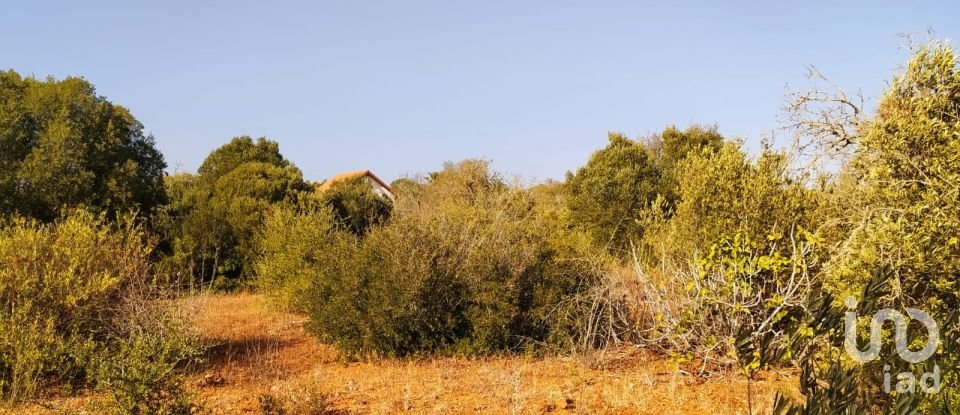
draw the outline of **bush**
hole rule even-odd
[[[653,266],[665,261],[685,265],[716,243],[740,234],[756,242],[763,242],[770,235],[784,235],[797,224],[815,230],[811,223],[810,213],[816,205],[816,196],[803,186],[803,182],[790,175],[787,169],[789,160],[785,154],[765,150],[755,161],[751,161],[737,142],[727,142],[717,151],[710,149],[688,155],[676,168],[676,177],[678,181],[676,206],[671,214],[658,221],[654,218],[648,237],[644,239],[645,259]]]
[[[337,183],[319,196],[320,202],[331,207],[340,226],[360,237],[369,229],[374,226],[381,225],[388,220],[392,209],[392,204],[390,200],[374,192],[368,180],[364,175]]]
[[[539,345],[572,346],[578,322],[568,320],[567,308],[577,306],[571,299],[591,285],[598,273],[591,265],[588,239],[566,227],[563,215],[537,208],[527,191],[509,186],[488,170],[485,162],[471,161],[446,166],[419,189],[417,198],[399,198],[389,224],[372,228],[361,237],[333,229],[331,211],[321,208],[297,213],[279,210],[267,223],[259,266],[265,290],[273,297],[310,315],[309,329],[352,355],[405,355],[434,352],[486,353],[531,348]]]
[[[579,169],[575,174],[568,172],[566,183],[569,209],[573,212],[575,222],[592,235],[598,244],[614,252],[626,253],[632,251],[634,245],[642,235],[644,230],[640,220],[642,212],[650,207],[657,195],[660,175],[643,144],[629,139],[622,135],[610,133],[608,145],[592,154],[587,164]]]
[[[817,284],[815,279],[821,264],[821,240],[810,232],[798,227],[783,239],[777,236],[757,242],[741,233],[715,244],[686,268],[679,268],[666,273],[647,273],[641,265],[636,265],[636,300],[634,304],[636,325],[644,342],[686,360],[695,357],[704,362],[700,369],[732,367],[736,362],[731,358],[736,356],[735,338],[746,332],[753,338],[781,332],[785,324],[791,324],[794,311],[803,306]]]
[[[701,369],[733,366],[734,338],[741,330],[760,335],[779,330],[784,310],[792,309],[806,298],[824,256],[821,238],[809,229],[817,228],[811,213],[818,207],[820,194],[806,186],[805,177],[792,174],[787,154],[766,149],[752,161],[736,141],[724,141],[716,130],[693,127],[683,132],[672,128],[650,141],[649,146],[658,173],[644,180],[643,193],[651,182],[656,183],[658,195],[646,207],[641,204],[619,214],[639,230],[630,241],[629,257],[619,257],[619,267],[611,268],[590,288],[591,294],[576,301],[590,301],[592,312],[582,312],[579,318],[596,318],[601,313],[603,329],[583,340],[590,345],[590,338],[606,340],[627,339],[668,352],[679,362],[695,357],[703,359]],[[614,182],[619,180],[615,169],[600,176]],[[568,195],[574,201],[590,193],[581,191]],[[578,216],[581,212],[573,202],[570,213]],[[596,203],[602,203],[603,195],[595,195]],[[596,154],[610,153],[609,147]]]
[[[255,263],[258,287],[274,304],[282,308],[298,311],[304,311],[308,304],[301,301],[309,301],[304,294],[313,282],[323,278],[326,272],[321,266],[330,266],[340,260],[349,260],[349,256],[344,257],[341,253],[352,253],[351,249],[356,245],[357,241],[354,236],[341,232],[337,232],[336,220],[330,207],[316,204],[296,207],[275,207],[266,217],[259,247],[260,256]]]
[[[120,229],[114,229],[97,216],[83,212],[76,212],[51,224],[42,224],[30,219],[13,219],[11,225],[0,229],[0,396],[9,401],[29,399],[48,387],[60,386],[65,388],[101,385],[121,396],[126,392],[118,375],[131,373],[131,367],[163,374],[163,387],[175,384],[176,375],[171,368],[195,355],[198,343],[167,303],[157,302],[157,291],[150,287],[152,276],[149,258],[153,246],[139,228],[131,225],[117,225]]]
[[[111,392],[114,413],[121,414],[185,415],[193,413],[197,405],[193,403],[191,395],[184,388],[179,372],[185,364],[198,361],[202,352],[202,343],[198,331],[190,325],[188,319],[165,299],[159,299],[154,289],[145,286],[133,287],[134,292],[125,296],[120,306],[123,311],[116,323],[117,338],[104,345],[102,353],[108,353],[111,358],[96,362],[97,372],[97,388]]]

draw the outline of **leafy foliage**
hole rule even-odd
[[[362,236],[371,227],[384,224],[389,218],[393,203],[388,199],[375,193],[366,177],[358,177],[334,184],[333,187],[320,195],[320,202],[331,207],[339,224],[357,236]]]
[[[694,125],[682,130],[674,126],[666,128],[663,132],[650,138],[647,145],[659,172],[658,192],[670,209],[678,200],[677,190],[682,172],[677,171],[682,162],[690,155],[698,155],[709,154],[719,151],[723,145],[724,139],[715,126],[709,127]]]
[[[816,198],[787,170],[789,159],[783,154],[765,150],[756,161],[750,161],[737,142],[727,142],[717,151],[708,149],[687,156],[674,170],[677,180],[675,209],[670,216],[650,227],[655,229],[645,241],[647,246],[667,257],[659,259],[681,262],[704,251],[715,243],[739,233],[755,242],[765,241],[769,237],[781,237],[797,225],[813,228],[809,214],[816,205]]]
[[[436,351],[483,353],[522,349],[542,343],[571,346],[577,326],[563,311],[575,305],[564,302],[596,278],[586,250],[590,241],[555,225],[550,217],[534,208],[526,192],[509,186],[488,170],[485,162],[469,161],[447,166],[423,185],[418,199],[399,198],[389,224],[370,228],[363,238],[335,229],[333,213],[326,208],[297,213],[278,211],[266,224],[262,258],[258,263],[265,289],[289,306],[303,310],[311,316],[310,329],[351,354],[405,355]]]
[[[240,136],[234,138],[229,142],[211,152],[198,169],[198,175],[209,181],[214,182],[223,176],[229,173],[245,163],[254,162],[264,163],[278,167],[286,167],[291,164],[279,153],[279,143],[262,137],[254,141],[250,136]]]
[[[58,217],[64,207],[87,206],[117,216],[135,210],[147,215],[166,201],[162,180],[165,163],[163,157],[155,147],[153,137],[143,135],[143,126],[127,109],[97,95],[93,85],[80,78],[68,78],[58,81],[51,78],[44,81],[23,77],[12,71],[0,72],[0,149],[0,215],[16,214],[48,221]]]
[[[960,204],[957,197],[960,166],[957,162],[960,137],[960,71],[954,50],[943,44],[934,42],[917,48],[902,74],[896,77],[880,101],[875,117],[858,124],[853,159],[844,172],[849,176],[846,189],[859,201],[838,212],[847,223],[823,279],[829,290],[839,296],[855,293],[874,284],[869,277],[884,271],[884,281],[890,288],[874,300],[881,307],[914,307],[927,311],[942,327],[941,333],[951,340],[942,339],[936,360],[943,371],[942,377],[951,381],[957,378],[956,339],[952,338],[957,318],[960,247]],[[882,380],[877,374],[879,367],[869,365],[857,371],[856,389],[889,412],[907,413],[911,410],[955,409],[957,404],[950,395],[922,396],[898,395],[896,399],[878,394]],[[894,362],[883,362],[899,370],[919,369]],[[865,411],[874,409],[861,404]]]
[[[139,228],[130,225],[115,231],[100,218],[88,213],[77,212],[51,224],[42,224],[33,219],[15,218],[11,226],[0,229],[0,396],[12,401],[20,401],[34,396],[48,386],[59,385],[64,387],[106,385],[118,395],[129,389],[115,386],[126,377],[142,369],[154,373],[152,385],[177,386],[175,366],[194,357],[198,349],[196,339],[178,316],[156,301],[158,292],[151,285],[150,242]],[[141,346],[165,349],[163,353],[127,352]],[[107,354],[115,359],[102,359]]]
[[[594,153],[586,165],[575,173],[568,173],[566,183],[570,196],[568,201],[570,210],[579,223],[603,246],[624,252],[631,250],[631,242],[642,236],[643,231],[640,212],[650,206],[656,196],[659,173],[651,161],[643,144],[631,140],[620,134],[610,133],[608,146]]]
[[[858,197],[866,202],[852,215],[860,221],[845,243],[846,249],[838,254],[836,262],[838,290],[855,289],[864,282],[862,275],[869,275],[871,270],[884,266],[892,266],[902,291],[903,301],[937,310],[952,310],[960,306],[956,276],[960,273],[960,204],[957,200],[960,165],[957,158],[960,142],[960,74],[954,51],[942,45],[932,44],[918,50],[903,74],[895,79],[881,101],[875,118],[869,121],[860,141],[851,168],[859,180]]]
[[[255,142],[248,137],[238,137],[213,152],[203,164],[196,176],[184,175],[169,177],[167,184],[172,197],[171,210],[175,219],[171,225],[173,257],[189,275],[203,281],[214,281],[217,277],[223,286],[232,286],[253,275],[252,265],[257,235],[265,212],[275,205],[285,203],[294,203],[311,187],[302,179],[302,173],[280,155],[277,143],[261,138]]]

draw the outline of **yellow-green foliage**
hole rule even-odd
[[[109,311],[120,296],[126,278],[143,278],[148,266],[146,249],[139,233],[115,234],[88,214],[80,214],[49,226],[25,219],[18,219],[0,232],[0,301],[3,305],[0,317],[0,385],[6,396],[14,400],[31,396],[40,382],[48,377],[61,377],[66,381],[87,376],[85,370],[96,339],[108,336],[108,328],[101,324],[110,319]]]
[[[300,303],[311,283],[325,277],[319,265],[350,258],[341,254],[349,251],[357,242],[353,236],[337,231],[335,218],[330,208],[322,205],[275,208],[266,217],[264,229],[259,246],[260,258],[255,265],[258,287],[278,306],[300,311],[306,309],[306,303]]]
[[[680,162],[674,171],[677,182],[675,207],[671,215],[650,227],[654,229],[645,237],[645,245],[662,258],[682,263],[688,262],[713,244],[739,234],[754,241],[765,241],[771,235],[784,235],[796,225],[809,226],[809,215],[816,203],[815,195],[787,172],[788,160],[784,154],[765,150],[755,161],[751,161],[737,142],[727,142],[718,150],[708,149],[690,154]]]
[[[435,351],[482,353],[522,349],[542,342],[569,347],[577,325],[568,312],[577,293],[585,289],[596,276],[590,264],[587,239],[561,225],[561,216],[539,210],[526,191],[509,185],[487,170],[486,162],[470,161],[444,167],[413,195],[399,198],[389,224],[372,228],[360,238],[346,232],[331,230],[331,212],[322,209],[296,214],[280,210],[267,222],[262,256],[258,266],[266,290],[276,298],[310,314],[312,331],[351,353],[401,355]]]
[[[152,246],[138,227],[118,225],[120,229],[114,229],[92,213],[76,212],[51,224],[42,224],[30,219],[14,219],[0,230],[0,397],[14,401],[28,399],[46,387],[105,386],[119,399],[130,390],[116,385],[118,373],[129,374],[131,368],[149,366],[164,374],[158,382],[170,382],[174,375],[172,368],[197,350],[190,334],[175,323],[179,320],[150,298],[151,265],[149,261]],[[146,342],[169,350],[164,353],[141,353],[135,356],[126,356],[122,353],[138,342]]]
[[[960,304],[958,278],[960,271],[960,139],[960,72],[955,51],[947,45],[934,43],[918,49],[900,76],[896,77],[880,101],[876,117],[869,122],[862,133],[852,168],[859,180],[858,195],[865,203],[855,214],[856,226],[834,261],[835,283],[842,292],[855,291],[871,271],[886,265],[896,270],[896,280],[907,304],[917,304],[943,311],[956,310]]]

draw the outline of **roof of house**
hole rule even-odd
[[[338,183],[358,177],[367,176],[377,182],[391,193],[393,192],[390,186],[369,170],[360,170],[356,171],[348,172],[338,174],[323,182],[317,189],[322,192],[328,190],[334,185]]]

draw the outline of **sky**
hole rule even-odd
[[[370,169],[386,180],[438,170],[443,162],[472,158],[489,158],[497,170],[531,180],[557,179],[585,163],[591,152],[605,145],[609,130],[641,138],[671,125],[716,124],[725,136],[742,138],[754,152],[762,136],[782,137],[784,93],[810,86],[805,67],[813,65],[843,87],[875,98],[909,56],[902,33],[946,39],[960,39],[960,2],[954,1],[669,1],[365,1],[40,1],[11,2],[0,8],[0,68],[40,77],[81,76],[94,84],[101,95],[130,109],[154,137],[171,171],[194,171],[210,151],[237,135],[264,136],[279,142],[282,154],[299,166],[308,180],[320,180],[342,171]]]

